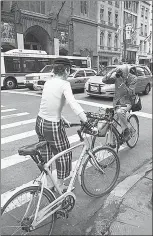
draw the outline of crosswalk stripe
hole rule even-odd
[[[26,132],[25,132],[10,136],[2,138],[1,139],[1,144],[5,144],[8,143],[22,139],[36,135],[36,134],[35,130],[30,131]]]
[[[18,94],[22,94],[23,96],[23,94],[27,95],[36,96],[40,97],[41,95],[33,93],[27,92],[11,91],[2,91],[2,93],[7,93]]]
[[[101,107],[105,109],[108,108],[112,108],[113,106],[103,104],[99,103],[92,102],[81,100],[76,100],[81,104],[97,107]],[[132,112],[132,114],[136,114],[138,116],[147,118],[152,119],[152,114],[138,111],[139,112]]]
[[[32,158],[29,156],[21,156],[18,154],[14,154],[16,155],[9,156],[2,159],[1,160],[1,169],[4,169],[17,164],[28,160]],[[73,135],[68,137],[70,144],[74,143],[79,141],[79,136],[76,134]]]
[[[14,117],[18,117],[26,115],[30,115],[29,114],[28,112],[24,112],[22,113],[18,113],[9,115],[1,116],[1,119],[11,118]]]
[[[4,125],[1,125],[1,130],[15,127],[27,124],[33,123],[37,120],[35,119],[28,119],[30,120],[26,120],[12,123]]]
[[[13,111],[17,110],[13,108],[11,109],[1,110],[2,113]]]

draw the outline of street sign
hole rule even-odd
[[[127,23],[129,24],[126,24],[126,39],[131,39],[131,31],[132,27],[131,23]]]

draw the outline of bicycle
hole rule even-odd
[[[99,139],[97,138],[99,137],[95,136],[94,135],[92,143],[92,147],[93,149],[96,143],[96,146],[98,142],[99,146],[101,142],[102,143],[101,137],[104,137],[105,139],[103,145],[107,145],[110,146],[112,142],[113,138],[114,140],[114,144],[115,142],[114,149],[117,153],[121,145],[125,143],[131,148],[135,147],[138,141],[139,135],[139,122],[138,117],[134,114],[129,114],[128,118],[127,116],[127,121],[129,122],[130,126],[130,134],[128,140],[125,139],[124,135],[125,134],[121,132],[121,126],[119,122],[114,118],[115,110],[118,107],[126,107],[126,105],[116,105],[116,107],[114,108],[108,108],[105,110],[105,114],[102,114],[101,117],[103,117],[104,127],[105,130],[104,131]],[[100,112],[105,109],[101,108],[100,107]],[[95,125],[99,124],[98,123],[98,119],[97,118],[97,122]],[[118,125],[117,127],[113,124],[115,123]]]
[[[97,147],[93,149],[87,147],[83,136],[88,136],[84,133],[85,127],[81,124],[81,128],[77,130],[80,140],[78,144],[74,145],[68,149],[61,152],[54,156],[45,164],[40,153],[40,148],[47,144],[45,141],[23,147],[19,149],[19,154],[24,156],[29,155],[36,163],[41,172],[39,180],[34,180],[33,185],[22,189],[13,195],[4,205],[1,210],[1,228],[4,235],[11,235],[12,230],[14,235],[22,235],[26,234],[43,235],[51,235],[51,234],[55,220],[62,217],[66,219],[72,210],[75,204],[76,197],[73,191],[73,187],[77,176],[83,190],[86,194],[92,197],[102,197],[111,191],[116,183],[119,175],[120,167],[120,162],[118,156],[114,150],[109,147]],[[59,157],[73,150],[78,147],[82,147],[82,151],[73,172],[66,192],[62,193],[55,181],[49,169],[52,163]],[[55,187],[56,192],[46,187],[46,176],[48,174]],[[71,124],[71,127],[76,126],[80,124]],[[114,162],[110,164],[112,157]],[[107,175],[109,175],[109,179],[107,181]],[[14,221],[17,221],[15,225]]]

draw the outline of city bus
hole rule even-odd
[[[25,75],[27,74],[40,72],[46,65],[52,65],[54,61],[55,57],[56,58],[60,56],[52,55],[48,55],[45,51],[33,50],[18,49],[14,49],[6,52],[2,52],[1,55],[1,87],[3,87],[7,89],[13,89],[18,87],[18,85],[24,85]],[[91,58],[89,57],[64,56],[63,56],[59,57],[67,58],[71,60],[73,66],[83,68],[91,68]]]

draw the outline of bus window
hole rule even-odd
[[[36,60],[34,59],[36,58],[22,58],[23,71],[24,73],[28,73],[39,72],[40,70]]]
[[[20,58],[10,57],[4,57],[5,65],[5,66],[6,73],[20,73],[21,71],[21,67]]]
[[[36,58],[36,60],[38,63],[39,67],[39,71],[43,69],[46,65],[50,65],[50,59],[46,58],[47,59],[43,58]]]

